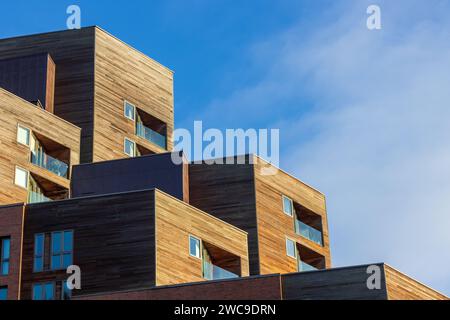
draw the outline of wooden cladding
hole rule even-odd
[[[430,288],[424,285],[404,274],[387,265],[384,265],[385,277],[386,277],[387,293],[389,300],[449,300],[449,298],[433,289]]]
[[[3,151],[0,157],[0,204],[9,204],[27,201],[27,189],[15,185],[15,170],[16,166],[26,170],[31,174],[35,175],[35,179],[43,178],[42,183],[47,183],[52,186],[56,185],[69,190],[70,184],[69,180],[30,162],[31,152],[29,146],[22,144],[17,141],[19,125],[34,134],[54,142],[54,146],[58,145],[63,147],[64,152],[66,152],[66,161],[71,165],[75,165],[79,163],[80,151],[80,128],[79,128],[36,106],[18,97],[11,93],[0,88],[0,141]]]
[[[219,249],[239,258],[240,266],[240,275],[249,276],[248,261],[247,233],[181,201],[157,190],[156,195],[156,267],[157,271],[156,286],[189,282],[204,281],[202,270],[202,260],[191,256],[189,252],[189,235],[193,236],[205,243],[211,244],[211,247]]]
[[[244,277],[248,275],[247,237],[246,233],[211,216],[173,197],[158,190],[147,190],[125,193],[121,193],[30,205],[26,207],[26,220],[24,234],[24,246],[22,299],[30,299],[32,284],[38,282],[58,282],[64,280],[66,276],[64,271],[33,272],[34,235],[65,230],[72,230],[74,235],[73,256],[73,263],[82,269],[82,291],[74,291],[74,295],[147,288],[157,285],[177,284],[204,280],[202,276],[202,265],[200,260],[189,256],[188,239],[189,234],[193,234],[212,245],[240,258],[241,273]]]
[[[56,70],[50,68],[47,73],[46,89],[50,90],[54,78],[54,114],[81,128],[81,163],[124,158],[128,156],[123,151],[125,138],[131,139],[139,145],[140,149],[155,153],[159,153],[172,150],[172,139],[174,124],[173,93],[173,72],[97,27],[86,28],[0,40],[0,60],[11,59],[48,53],[53,59],[56,66]],[[124,117],[124,100],[130,102],[151,117],[158,119],[158,123],[162,123],[167,142],[167,149],[163,148],[145,138],[138,136],[135,122]],[[47,91],[48,98],[46,102],[49,106],[52,104],[50,91]]]
[[[286,252],[286,237],[311,250],[324,258],[324,263],[322,267],[330,268],[331,264],[325,198],[321,193],[282,171],[270,165],[258,157],[247,156],[244,164],[191,164],[189,170],[190,192],[190,203],[195,206],[215,216],[248,232],[250,267],[250,275],[298,272],[298,261],[288,256]],[[298,204],[311,211],[320,218],[323,246],[303,237],[296,233],[294,213],[291,217],[283,212],[283,195],[293,200],[293,205]],[[271,169],[271,175],[264,174],[267,168]]]

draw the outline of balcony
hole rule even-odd
[[[205,279],[208,280],[217,280],[228,279],[239,278],[239,276],[238,275],[226,270],[219,267],[211,263],[204,261],[203,262],[203,274]]]
[[[59,176],[64,178],[68,178],[68,172],[69,166],[65,163],[55,158],[54,158],[42,151],[35,153],[31,153],[31,162],[36,165],[45,169]]]
[[[33,192],[34,191],[29,191],[28,194],[28,203],[32,204],[33,203],[39,203],[53,201],[53,200],[45,196],[41,193]]]
[[[296,219],[295,222],[295,232],[299,235],[322,246],[323,246],[322,233],[314,228]]]
[[[202,241],[202,270],[204,280],[218,280],[239,278],[241,274],[241,259],[237,256],[218,247],[209,243]]]
[[[297,264],[298,272],[314,271],[326,269],[326,262],[324,256],[307,247],[306,247],[299,243],[297,243]]]
[[[298,262],[298,271],[300,272],[313,271],[317,271],[318,269],[312,266],[307,263],[300,260]]]
[[[164,149],[166,149],[167,148],[166,137],[163,135],[147,127],[141,123],[137,123],[136,126],[136,135],[147,140],[148,141]]]

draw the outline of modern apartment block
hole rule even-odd
[[[445,296],[384,264],[332,269],[328,220],[325,197],[321,192],[253,155],[230,159],[234,164],[189,163],[183,152],[174,152],[172,139],[174,127],[173,72],[97,27],[79,29],[0,40],[0,201],[0,300],[199,299],[269,299],[448,299]],[[67,269],[70,265],[81,269],[81,289],[69,290]],[[369,268],[379,269],[381,286],[375,290],[367,285]]]
[[[241,159],[242,164],[238,164],[238,158],[231,159],[235,164],[191,164],[189,168],[190,198],[190,203],[203,210],[248,232],[249,236],[250,266],[251,275],[257,275],[326,269],[331,267],[331,261],[325,198],[323,194],[279,169],[272,166],[257,156],[251,155]],[[222,163],[228,163],[225,158]]]
[[[164,152],[172,149],[172,138],[174,123],[173,100],[173,72],[160,64],[97,27],[90,27],[79,30],[71,30],[0,40],[0,72],[4,68],[14,68],[24,76],[40,78],[34,74],[29,75],[21,71],[28,66],[25,62],[21,64],[17,62],[18,58],[40,55],[49,55],[55,66],[50,73],[54,72],[54,114],[61,118],[70,122],[81,128],[81,147],[80,162],[85,163],[116,159],[133,156]],[[32,88],[20,89],[18,85],[10,84],[18,80],[0,75],[0,86],[26,99],[44,99],[39,96],[29,94]],[[26,58],[33,61],[35,69],[44,69],[48,64],[45,59]],[[23,81],[22,86],[35,86],[33,81]],[[1,67],[7,63],[9,67]]]

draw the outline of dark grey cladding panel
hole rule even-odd
[[[177,198],[183,201],[183,165],[174,163],[171,158],[172,153],[165,153],[132,158],[122,159],[82,165],[76,166],[73,169],[71,185],[72,198],[141,190],[156,188]]]
[[[386,282],[384,268],[384,264],[374,264],[380,268],[380,289],[370,290],[367,285],[367,281],[370,275],[367,272],[369,265],[325,270],[284,275],[282,277],[283,299],[288,300],[387,300]]]

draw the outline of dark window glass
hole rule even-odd
[[[63,232],[56,232],[52,233],[52,244],[51,249],[52,247],[51,258],[51,269],[54,270],[65,269],[72,264],[73,256],[73,231],[65,231]]]
[[[0,301],[4,301],[7,300],[8,292],[8,288],[6,287],[0,287]]]
[[[0,239],[0,275],[5,276],[9,274],[9,270],[10,252],[10,238],[4,238]]]
[[[72,290],[67,287],[67,281],[63,281],[62,284],[62,291],[61,289],[62,294],[61,299],[64,300],[71,300],[72,292]]]
[[[34,272],[39,272],[43,271],[44,263],[44,238],[45,238],[44,234],[36,234],[35,237],[34,258]]]
[[[54,298],[55,288],[54,283],[50,282],[49,283],[39,284],[34,284],[33,287],[33,300],[54,300],[55,296]]]

